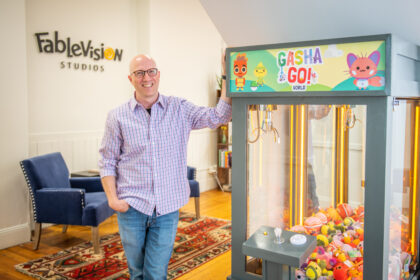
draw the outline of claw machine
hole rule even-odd
[[[233,99],[232,240],[232,273],[228,279],[258,280],[264,279],[417,279],[419,256],[419,196],[420,62],[420,47],[390,34],[233,48],[227,49],[227,94]],[[316,243],[306,254],[291,265],[289,254],[295,253],[291,238],[282,243],[276,242],[278,232],[316,238]],[[267,258],[272,261],[268,267]]]

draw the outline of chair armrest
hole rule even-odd
[[[190,197],[200,197],[200,191],[199,182],[195,180],[188,180],[190,188]]]
[[[70,178],[70,182],[71,188],[77,188],[86,190],[87,193],[94,192],[104,192],[101,181],[100,177],[72,177],[74,178]]]
[[[195,167],[187,166],[187,179],[190,180],[194,180],[196,177],[196,169]]]
[[[37,213],[37,222],[44,223],[69,224],[80,225],[82,221],[83,209],[85,206],[85,191],[82,189],[60,188],[46,188],[35,191],[35,197]]]

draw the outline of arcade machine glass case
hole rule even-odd
[[[233,100],[232,237],[232,279],[262,279],[261,260],[242,253],[242,244],[263,225],[316,236],[318,246],[301,267],[293,268],[294,277],[301,279],[395,279],[407,279],[415,277],[419,259],[419,201],[420,47],[388,34],[361,37],[246,47],[232,48],[227,50],[228,94]]]

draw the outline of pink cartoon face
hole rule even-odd
[[[351,76],[357,79],[368,79],[373,76],[377,74],[377,67],[380,60],[380,55],[379,51],[374,51],[367,57],[359,57],[352,53],[349,53],[347,57],[347,62],[349,67],[349,71]]]

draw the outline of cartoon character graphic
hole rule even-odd
[[[380,51],[373,51],[368,57],[358,56],[350,52],[347,56],[347,63],[349,67],[349,72],[352,77],[354,77],[354,83],[359,90],[367,89],[368,85],[379,87],[384,85],[384,77],[375,76],[377,73],[377,67],[379,63],[380,59]]]
[[[250,85],[250,87],[252,91],[256,91],[258,88],[257,82],[256,81],[252,81]]]
[[[258,87],[262,87],[264,85],[264,81],[263,79],[267,74],[267,70],[265,66],[264,66],[262,62],[259,62],[259,63],[254,70],[254,74],[257,78],[257,80],[256,82]]]
[[[283,67],[280,67],[280,70],[278,78],[278,83],[282,83],[286,82],[287,78],[287,76],[284,72]]]
[[[317,84],[318,80],[318,74],[314,71],[313,71],[310,77],[310,83],[313,84]]]
[[[248,58],[247,58],[245,53],[240,55],[240,53],[236,56],[236,60],[234,60],[234,75],[239,77],[235,79],[235,83],[237,91],[241,90],[242,92],[246,81],[244,77],[247,73],[247,64]]]

